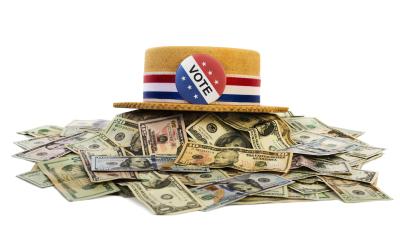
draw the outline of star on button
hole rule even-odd
[[[202,63],[203,68],[205,65],[206,67],[206,62],[204,60]]]
[[[191,90],[192,88],[192,86],[190,85],[186,87],[189,89],[187,90]]]
[[[185,78],[187,77],[183,76],[181,77],[182,81],[185,81],[187,79]]]
[[[208,75],[212,75],[213,73],[210,69],[208,72]]]
[[[220,81],[216,80],[215,79],[214,84],[218,84],[219,82]]]
[[[193,96],[196,100],[198,97],[198,95],[196,94]]]

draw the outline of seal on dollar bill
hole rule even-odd
[[[122,102],[114,103],[114,107],[159,110],[190,111],[233,112],[247,112],[254,113],[277,112],[288,112],[288,107],[270,106],[266,106],[260,105],[260,86],[261,82],[260,73],[260,57],[258,52],[252,50],[216,47],[159,47],[146,50],[145,57],[143,102]]]

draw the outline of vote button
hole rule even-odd
[[[178,92],[183,99],[193,104],[209,104],[218,100],[224,91],[226,84],[226,77],[222,65],[213,57],[207,54],[193,54],[184,59],[180,64],[176,72],[175,82]]]

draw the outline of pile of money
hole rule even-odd
[[[111,121],[103,120],[76,120],[63,127],[47,125],[17,133],[31,137],[14,143],[24,150],[13,156],[35,163],[31,171],[16,176],[40,188],[54,187],[69,201],[85,200],[112,194],[136,199],[158,215],[173,214],[201,210],[206,211],[229,205],[263,204],[285,202],[341,200],[346,203],[351,203],[378,200],[389,200],[390,197],[377,188],[377,172],[362,169],[363,165],[382,156],[385,149],[371,146],[357,138],[361,136],[363,132],[329,126],[314,117],[295,116],[291,112],[272,114],[183,112],[167,111],[135,110],[116,115]]]

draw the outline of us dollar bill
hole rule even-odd
[[[153,165],[153,163],[150,156],[117,156],[102,155],[98,156],[91,156],[91,170],[94,171],[151,171],[157,169]]]
[[[211,210],[234,202],[244,198],[249,195],[253,195],[266,190],[283,186],[290,184],[292,181],[286,179],[280,176],[268,173],[248,173],[250,174],[245,174],[234,177],[214,183],[199,187],[190,189],[202,202],[205,206],[204,210]]]
[[[91,182],[101,182],[122,179],[133,179],[133,180],[137,179],[137,177],[135,173],[126,171],[122,172],[114,171],[105,171],[101,172],[97,171],[92,171],[92,158],[95,156],[124,156],[124,153],[121,148],[115,147],[117,148],[112,148],[101,150],[79,150],[79,155],[82,160],[84,168]]]
[[[322,146],[318,144],[311,146],[313,145],[304,144],[300,144],[288,148],[283,150],[292,152],[298,154],[310,156],[336,156],[343,153],[340,152],[344,152],[342,150],[332,149],[326,149],[319,147]]]
[[[137,178],[142,181],[156,180],[160,180],[165,179],[171,175],[163,173],[162,173],[158,171],[140,171],[135,174],[137,174]],[[128,183],[130,183],[129,181]]]
[[[313,158],[319,160],[327,161],[332,162],[341,162],[345,161],[346,162],[352,166],[356,164],[358,164],[364,161],[364,159],[358,157],[352,156],[346,153],[339,153],[339,154],[324,156],[318,156],[320,157],[312,156],[306,156],[309,158]]]
[[[203,173],[208,172],[211,170],[207,167],[200,166],[194,165],[181,165],[175,164],[176,159],[177,157],[173,155],[154,155],[150,157],[152,157],[152,161],[156,169],[156,170],[163,171],[175,172],[194,173],[194,172],[199,173]]]
[[[99,119],[97,120],[76,120],[72,121],[62,130],[61,135],[62,136],[69,136],[86,131],[94,133],[97,133],[102,131],[108,123],[108,121],[106,120]]]
[[[48,160],[57,158],[67,154],[71,151],[66,146],[66,145],[77,142],[90,137],[95,134],[84,132],[60,139],[54,141],[38,147],[18,153],[13,156],[22,159],[24,159],[29,161],[36,162]]]
[[[38,165],[41,170],[49,179],[54,185],[57,189],[67,200],[72,201],[90,199],[114,193],[119,191],[119,188],[114,184],[110,182],[98,183],[93,183],[89,180],[87,175],[82,164],[82,162],[78,156],[74,154],[69,154],[67,155],[56,159],[45,161],[38,163]]]
[[[274,113],[275,115],[281,118],[290,117],[295,117],[295,115],[290,111],[286,111],[288,112],[280,112]]]
[[[140,135],[143,152],[146,155],[156,154],[175,155],[179,153],[180,149],[185,142],[187,142],[187,136],[185,130],[185,126],[182,115],[176,115],[149,120],[139,122]]]
[[[248,131],[256,126],[265,122],[265,120],[261,118],[256,115],[249,113],[239,113],[226,112],[222,113],[217,113],[213,115],[215,115],[222,121],[228,125],[238,130],[247,131]]]
[[[376,187],[370,184],[359,182],[347,180],[340,179],[332,177],[324,176],[320,176],[325,183],[334,191],[343,202],[350,203],[362,202],[366,201],[379,200],[390,200],[391,198]]]
[[[122,183],[115,182],[115,183],[118,187],[121,190],[117,193],[118,195],[119,196],[120,196],[124,198],[135,198],[134,194],[132,192],[127,186],[126,182],[122,182]]]
[[[16,132],[19,134],[26,135],[34,137],[40,137],[55,136],[60,135],[63,128],[58,126],[52,125],[46,125],[42,126],[34,128],[27,130]]]
[[[338,162],[343,161],[347,162],[350,166],[353,166],[361,164],[365,161],[365,159],[350,155],[346,153],[341,153],[343,154],[336,154],[334,157],[325,159],[320,159],[323,160],[327,160],[333,162]]]
[[[137,122],[127,119],[119,117],[116,117],[109,123],[108,127],[104,129],[103,133],[116,144],[122,147],[129,147],[128,150],[134,155],[143,155],[141,142],[140,139],[140,135]]]
[[[197,186],[206,184],[220,181],[226,179],[230,177],[225,171],[218,169],[212,169],[208,172],[204,172],[200,173],[196,172],[197,173],[190,172],[192,173],[177,173],[179,172],[168,173],[176,177],[184,184],[190,186]]]
[[[282,135],[282,131],[278,124],[277,120],[273,120],[261,124],[256,126],[256,127],[249,130],[250,139],[252,144],[255,149],[260,149],[272,151],[276,151],[281,149],[285,149],[291,146],[290,144],[286,142]]]
[[[91,171],[135,171],[133,172],[141,171],[147,171],[158,170],[163,171],[186,172],[208,172],[211,170],[209,168],[196,166],[185,166],[177,165],[173,162],[176,160],[176,156],[167,155],[135,156],[109,156],[107,155],[103,156],[91,156]]]
[[[310,147],[306,145],[296,145],[283,150],[288,151],[297,154],[312,156],[326,156],[333,155],[337,154],[337,152],[323,149],[316,148],[316,149]]]
[[[335,200],[339,200],[339,198],[335,193],[335,192],[331,190],[332,191],[322,192],[317,194],[318,198],[318,201],[324,201]]]
[[[313,177],[319,174],[318,172],[310,171],[308,171],[296,169],[297,170],[291,170],[287,173],[282,175],[283,177],[294,181],[302,179],[304,179],[308,178]]]
[[[371,157],[367,159],[363,159],[360,163],[360,164],[354,166],[357,166],[358,169],[361,169],[364,164],[365,166],[365,164],[374,160],[383,156],[383,153],[376,155]]]
[[[320,134],[329,134],[334,129],[319,121],[318,119],[310,117],[286,117],[281,119],[286,122],[289,126],[292,132],[295,133],[303,131],[307,131]]]
[[[364,159],[368,159],[377,155],[382,154],[382,152],[385,150],[382,148],[380,148],[368,146],[359,146],[359,147],[352,150],[344,154]]]
[[[315,201],[319,200],[319,194],[321,193],[304,194],[300,192],[292,190],[293,189],[288,188],[288,199],[305,200],[311,200]]]
[[[31,150],[40,146],[42,146],[48,144],[52,142],[60,139],[64,137],[58,136],[48,136],[44,137],[41,137],[24,140],[15,142],[13,143],[25,150]]]
[[[295,144],[291,137],[291,132],[290,128],[280,117],[275,114],[266,113],[263,113],[256,115],[261,118],[267,122],[274,121],[278,124],[280,133],[285,142],[286,145],[291,146]]]
[[[333,128],[323,123],[319,120],[315,118],[309,117],[288,117],[281,119],[284,121],[288,124],[292,133],[307,132],[324,135],[338,139],[341,139],[349,141],[356,141],[356,139],[352,136],[345,133],[338,129]]]
[[[228,112],[226,113],[220,113],[216,114],[220,120],[234,128],[240,130],[248,132],[257,128],[263,128],[269,125],[271,121],[275,121],[275,123],[279,126],[279,130],[282,137],[286,145],[290,146],[294,144],[290,137],[290,132],[289,128],[277,115],[268,113],[262,114],[258,114],[256,115],[248,113],[234,113]]]
[[[224,123],[220,120],[213,114],[207,113],[195,121],[187,127],[186,132],[195,140],[200,143],[222,147],[238,147],[251,148],[252,146],[250,141],[248,137],[242,132],[236,130]]]
[[[247,172],[240,171],[235,169],[227,168],[222,169],[227,173],[229,177],[233,177],[244,174]]]
[[[356,169],[353,168],[351,172],[352,173],[348,175],[340,174],[326,174],[326,176],[329,176],[347,180],[349,180],[373,184],[375,183],[378,177],[378,173],[371,171]]]
[[[315,118],[305,117],[292,117],[290,118],[283,118],[283,119],[289,126],[292,133],[307,132],[318,134],[331,137],[337,139],[341,139],[346,141],[350,141],[358,143],[360,145],[367,145],[361,141],[354,138],[351,134],[349,135],[341,131],[341,130],[330,127]]]
[[[131,189],[137,200],[141,201],[145,205],[154,213],[160,215],[171,214],[175,214],[200,210],[204,207],[203,206],[198,198],[188,189],[180,182],[178,178],[172,176],[162,177],[155,178],[154,175],[152,178],[145,181],[139,182],[129,182],[127,186]]]
[[[310,177],[302,179],[296,180],[296,182],[305,184],[309,184],[320,183],[323,181],[317,176],[312,176],[314,177]]]
[[[309,194],[315,194],[323,192],[326,192],[331,190],[328,186],[323,183],[314,183],[310,184],[306,183],[296,182],[290,185],[289,184],[289,188],[306,195]]]
[[[292,135],[292,139],[300,145],[299,147],[304,150],[315,151],[325,153],[320,155],[336,154],[351,151],[359,147],[360,145],[352,140],[344,139],[340,139],[327,136],[306,131],[302,131],[296,133]],[[297,153],[303,154],[301,151]]]
[[[191,124],[197,120],[201,117],[204,116],[205,113],[204,112],[196,111],[187,111],[182,114],[183,116],[184,122],[186,127],[187,127]]]
[[[83,140],[72,144],[67,144],[66,147],[75,153],[77,153],[81,150],[89,150],[100,151],[107,150],[115,148],[119,148],[120,147],[105,135],[101,133],[97,133]]]
[[[313,159],[309,159],[303,156],[299,155],[297,155],[297,156],[293,158],[292,164],[292,168],[305,167],[306,167],[317,172],[327,174],[351,174],[352,170],[351,166],[348,163],[344,162],[333,162],[318,160]]]
[[[276,197],[262,196],[257,196],[253,195],[255,196],[247,196],[247,197],[240,200],[232,203],[231,205],[248,205],[263,204],[282,203],[286,203],[303,202],[307,202],[311,200],[299,199],[292,199]]]
[[[292,153],[288,152],[271,152],[235,147],[226,147],[226,148],[194,143],[188,143],[184,145],[180,155],[177,158],[175,162],[181,165],[191,165],[204,166],[212,168],[219,168],[228,167],[247,172],[269,171],[282,172],[286,172],[291,168]]]
[[[348,129],[336,127],[332,127],[331,125],[331,129],[332,128],[339,131],[344,134],[351,137],[356,138],[357,138],[364,134],[366,132],[360,131],[359,131]]]
[[[124,118],[133,121],[137,122],[165,117],[169,116],[172,114],[171,111],[153,110],[148,110],[141,109],[137,110],[134,110],[122,113],[117,115],[117,117]]]
[[[288,198],[288,186],[282,186],[280,187],[279,187],[267,190],[268,191],[263,191],[253,195],[254,196],[267,197],[284,198]]]
[[[49,187],[53,185],[47,177],[41,170],[36,170],[38,171],[31,171],[18,175],[17,177],[21,179],[38,187],[43,188]]]

